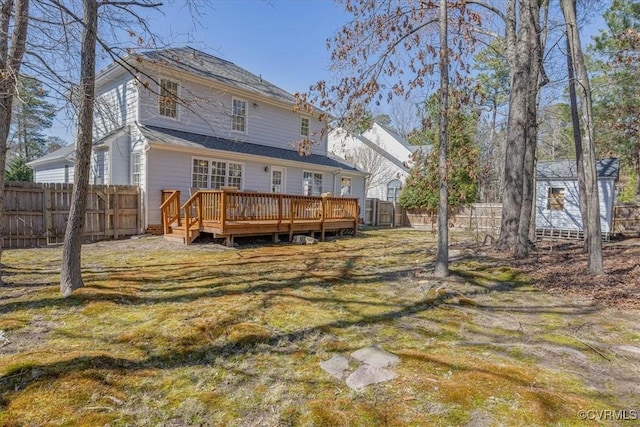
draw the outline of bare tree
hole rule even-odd
[[[98,27],[98,0],[83,0],[84,17],[82,21],[83,26],[81,56],[81,65],[79,90],[78,123],[74,172],[74,184],[62,255],[62,260],[60,290],[63,296],[68,297],[74,290],[84,286],[81,273],[81,251],[89,182],[89,175],[93,138],[93,118],[95,98],[95,68],[96,46]]]
[[[475,37],[473,29],[480,24],[481,17],[478,12],[467,6],[467,1],[444,2],[432,0],[417,2],[396,2],[389,0],[376,2],[358,0],[346,2],[345,9],[353,15],[353,21],[340,30],[330,42],[333,70],[340,74],[338,83],[331,85],[323,81],[315,85],[311,94],[298,95],[300,105],[314,104],[323,109],[330,109],[338,117],[337,126],[366,110],[368,105],[388,102],[396,97],[406,97],[427,87],[434,89],[441,85],[430,77],[439,70],[442,78],[442,71],[455,67],[454,82],[461,86],[469,67],[466,61],[467,55],[473,50]],[[441,269],[449,254],[444,248],[448,246],[447,221],[445,216],[441,222],[443,232],[439,234],[441,250],[438,255],[438,273],[445,275],[448,271]],[[455,30],[450,32],[447,46],[442,46],[437,25],[444,17]],[[443,151],[446,157],[446,129],[442,128],[442,135]],[[446,193],[443,192],[442,207],[446,216],[447,206]],[[438,65],[452,58],[451,63],[445,62],[443,67]],[[443,96],[449,95],[447,90],[441,91]],[[441,176],[446,180],[446,168]],[[446,190],[446,181],[441,184]]]
[[[27,37],[29,16],[29,0],[4,0],[0,9],[0,147],[0,258],[2,253],[2,237],[4,233],[4,192],[7,147],[7,143],[12,117],[12,106],[25,50],[25,42]],[[13,27],[10,35],[11,26]]]
[[[448,17],[447,0],[440,0],[439,31],[440,50],[439,55],[440,86],[439,117],[439,154],[438,158],[439,180],[438,238],[435,269],[433,274],[437,277],[449,277],[448,234],[448,178],[447,173],[448,127],[449,83]]]
[[[350,156],[353,161],[354,165],[370,174],[366,181],[365,190],[365,194],[368,194],[369,190],[373,188],[384,186],[391,180],[394,178],[393,171],[389,168],[389,164],[385,157],[372,148],[365,145],[359,145],[351,150]]]
[[[587,215],[583,220],[585,227],[586,242],[588,246],[588,272],[596,275],[604,273],[602,254],[601,228],[595,152],[594,127],[590,83],[582,51],[577,23],[575,5],[574,0],[561,0],[560,2],[565,20],[570,49],[571,59],[575,73],[575,80],[573,81],[580,104],[580,114],[584,131],[582,138],[583,143],[582,152],[584,164],[585,188]]]

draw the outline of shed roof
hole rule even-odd
[[[145,138],[151,142],[155,141],[172,146],[191,148],[204,148],[266,157],[343,169],[355,172],[365,173],[348,164],[329,157],[316,154],[312,154],[307,156],[299,154],[297,151],[244,142],[235,141],[227,139],[181,131],[152,126],[139,126],[140,129]]]
[[[558,160],[554,161],[542,161],[537,163],[536,172],[537,179],[577,179],[577,171],[576,160]],[[615,158],[606,158],[597,160],[596,165],[597,174],[598,178],[609,179],[617,179],[619,176],[619,159]]]

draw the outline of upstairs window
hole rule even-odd
[[[300,135],[304,137],[309,137],[309,118],[307,117],[301,117],[300,124]]]
[[[564,208],[564,188],[556,187],[552,187],[548,189],[547,209],[553,211],[562,211]]]
[[[177,107],[178,89],[179,85],[177,82],[166,79],[160,79],[159,113],[162,116],[173,118],[177,118]]]
[[[245,133],[246,131],[247,107],[246,101],[238,99],[233,99],[232,112],[232,130]]]

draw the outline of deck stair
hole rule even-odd
[[[352,198],[332,197],[328,195],[321,197],[249,192],[240,192],[234,189],[221,190],[196,190],[184,204],[180,205],[180,190],[163,190],[161,207],[164,233],[166,238],[180,241],[185,244],[190,244],[203,232],[227,239],[227,244],[233,244],[233,236],[272,235],[276,242],[281,234],[288,234],[290,241],[294,234],[320,233],[320,239],[324,240],[326,231],[349,232],[356,236],[359,219],[358,199]]]

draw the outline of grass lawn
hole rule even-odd
[[[638,312],[601,307],[588,300],[540,291],[505,261],[476,254],[462,242],[463,236],[452,235],[452,277],[445,280],[430,277],[428,267],[434,256],[435,238],[430,232],[403,229],[364,231],[359,238],[344,238],[309,246],[283,244],[224,249],[214,245],[180,246],[155,237],[84,245],[83,270],[86,287],[63,300],[58,289],[61,250],[52,248],[4,251],[0,306],[0,425],[124,426],[133,425],[274,425],[361,426],[388,425],[585,425],[578,411],[621,410],[640,410],[640,395],[637,384],[640,338]],[[319,366],[334,355],[347,356],[359,348],[375,344],[401,357],[396,379],[354,392]]]

